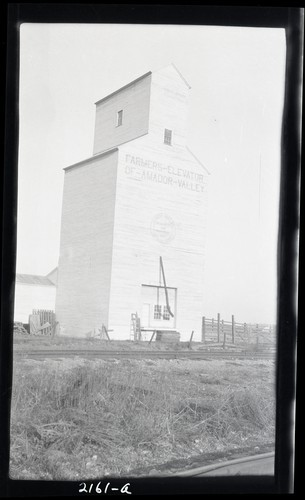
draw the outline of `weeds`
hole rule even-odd
[[[14,381],[11,414],[11,469],[13,476],[22,477],[22,470],[36,470],[36,478],[64,478],[87,477],[88,455],[98,456],[97,466],[89,473],[98,475],[110,473],[120,475],[137,466],[146,459],[152,461],[168,459],[168,454],[183,450],[186,455],[193,452],[192,448],[194,441],[199,442],[202,447],[235,439],[243,435],[263,431],[272,437],[274,427],[274,400],[269,393],[265,394],[259,385],[240,388],[220,385],[220,376],[214,378],[214,390],[210,389],[214,377],[205,375],[205,383],[192,377],[190,373],[183,378],[177,376],[177,368],[171,371],[170,366],[180,366],[164,362],[149,364],[138,361],[117,363],[88,361],[84,362],[70,362],[70,366],[39,364],[25,371],[22,363],[16,363],[14,371]],[[208,384],[209,393],[205,392],[205,384]],[[60,457],[61,468],[57,465]]]

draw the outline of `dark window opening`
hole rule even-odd
[[[172,131],[167,129],[165,129],[164,134],[164,143],[168,145],[171,145],[172,143]]]
[[[121,126],[122,124],[123,114],[123,110],[119,110],[121,111],[118,111],[117,116],[117,126]]]
[[[162,313],[162,306],[160,305],[155,305],[154,308],[154,319],[161,319]]]
[[[165,307],[164,305],[163,312],[163,320],[170,320],[170,316],[169,312],[166,305]]]

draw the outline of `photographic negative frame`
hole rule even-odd
[[[298,281],[298,236],[300,224],[301,120],[302,69],[301,65],[302,43],[302,10],[298,8],[274,7],[218,7],[167,5],[161,6],[119,5],[87,5],[36,5],[8,4],[5,97],[6,110],[5,133],[5,159],[3,173],[3,220],[2,273],[1,360],[1,446],[2,452],[0,464],[3,496],[37,496],[66,496],[82,494],[79,487],[81,481],[51,481],[13,480],[8,477],[9,453],[9,423],[13,357],[11,332],[13,323],[13,299],[15,280],[18,153],[19,28],[22,23],[113,23],[179,25],[246,26],[284,28],[286,33],[286,67],[285,98],[282,127],[280,198],[278,250],[277,341],[277,399],[275,476],[203,478],[120,478],[120,488],[128,482],[133,494],[149,493],[161,494],[190,493],[287,493],[297,489],[296,476],[297,464],[294,460],[297,444],[293,437],[295,432],[293,418],[296,394],[296,360]]]

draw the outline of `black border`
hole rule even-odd
[[[303,17],[301,6],[232,6],[176,5],[105,4],[95,3],[85,4],[1,3],[3,29],[1,49],[6,71],[2,71],[4,90],[1,103],[5,112],[4,157],[2,203],[3,207],[2,228],[1,305],[0,378],[0,496],[8,497],[45,496],[78,496],[78,481],[17,481],[8,479],[10,392],[12,380],[12,338],[9,334],[12,330],[14,283],[16,256],[17,175],[18,153],[18,120],[19,24],[25,22],[171,24],[266,27],[286,28],[287,60],[285,99],[282,132],[282,151],[280,229],[278,244],[278,322],[277,409],[276,472],[275,479],[268,477],[188,478],[159,478],[112,480],[119,486],[129,482],[133,494],[159,495],[163,494],[242,493],[286,493],[297,492],[300,485],[298,481],[299,462],[296,460],[295,483],[293,487],[290,457],[292,453],[291,422],[291,410],[296,388],[295,377],[296,362],[295,357],[297,333],[297,315],[295,308],[297,283],[296,264],[298,245],[296,238],[299,224],[301,153],[301,85],[303,69],[301,59],[303,47]],[[298,380],[298,397],[300,397],[299,378]],[[296,451],[299,445],[297,440]]]

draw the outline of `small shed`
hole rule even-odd
[[[55,311],[56,289],[56,268],[46,276],[27,274],[16,274],[14,309],[14,321],[24,323],[22,324],[27,324],[29,320],[29,315],[32,313],[33,309],[43,309]]]

